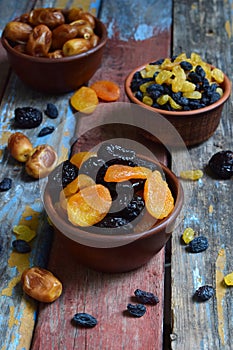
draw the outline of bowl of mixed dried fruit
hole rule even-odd
[[[180,182],[173,172],[161,163],[142,155],[137,155],[134,150],[126,148],[120,145],[105,142],[100,145],[96,152],[79,152],[72,155],[70,159],[63,162],[49,175],[43,196],[45,209],[54,226],[55,231],[68,253],[73,255],[78,262],[96,270],[107,272],[123,272],[138,268],[147,262],[164,247],[171,235],[176,223],[183,204],[183,192]]]
[[[215,131],[219,124],[224,104],[230,96],[231,90],[231,83],[228,77],[219,69],[203,61],[201,57],[196,53],[192,53],[189,57],[184,53],[172,58],[167,58],[148,63],[134,69],[127,77],[125,83],[125,91],[130,101],[143,107],[149,110],[160,114],[166,118],[178,131],[187,146],[192,146],[200,143],[208,139]]]
[[[63,9],[57,8],[38,8],[21,15],[20,17],[7,23],[3,31],[1,40],[4,48],[6,50],[9,62],[13,70],[20,79],[27,85],[39,91],[49,93],[62,93],[74,90],[86,83],[94,74],[101,64],[104,49],[107,39],[107,33],[105,25],[90,13],[84,11],[80,8]]]

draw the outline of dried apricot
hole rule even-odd
[[[145,204],[148,211],[151,215],[157,219],[162,219],[166,217],[170,214],[174,207],[174,199],[166,181],[162,177],[161,173],[155,169],[148,177],[145,183],[144,188],[144,194]]]
[[[104,101],[110,102],[118,100],[120,96],[120,87],[114,82],[106,80],[101,80],[93,83],[90,87],[91,88],[94,90],[99,98]]]
[[[76,193],[81,189],[95,184],[94,180],[92,178],[85,174],[79,174],[76,178],[63,189],[65,196],[66,197],[70,196]]]
[[[92,89],[88,87],[83,86],[75,92],[71,97],[70,102],[72,106],[74,109],[83,113],[88,114],[92,113],[95,109],[99,102],[96,92]]]
[[[134,167],[129,166],[120,164],[115,164],[110,166],[107,170],[105,174],[104,179],[106,182],[121,182],[126,181],[130,179],[145,179],[150,175],[152,171],[146,167],[142,167],[138,166]]]
[[[70,162],[76,166],[76,167],[80,168],[82,163],[89,158],[93,156],[96,156],[96,153],[92,152],[82,151],[84,152],[79,152],[71,156],[73,157],[70,158]]]
[[[102,220],[106,215],[109,212],[112,202],[111,196],[109,190],[102,185],[98,184],[96,185],[90,186],[83,189],[69,198],[67,204],[67,210],[68,218],[71,223],[76,226],[80,226],[85,227],[94,225]]]

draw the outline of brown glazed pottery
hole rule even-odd
[[[53,58],[35,57],[16,51],[9,43],[3,34],[1,40],[3,46],[6,50],[9,62],[13,70],[20,79],[27,85],[38,91],[46,93],[63,93],[75,90],[76,89],[87,82],[94,74],[101,64],[104,49],[107,39],[107,33],[105,25],[95,17],[96,24],[95,33],[101,38],[97,46],[83,53],[76,55],[57,59]]]

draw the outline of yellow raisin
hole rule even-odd
[[[166,94],[167,95],[163,95],[159,97],[156,101],[159,105],[163,105],[167,103],[169,100],[170,96]]]
[[[211,72],[211,76],[213,77],[216,82],[220,84],[221,83],[224,81],[224,74],[220,69],[216,68],[214,68]]]
[[[190,99],[201,99],[202,95],[199,91],[193,91],[191,92],[185,92],[183,93],[183,97],[189,98]]]
[[[153,102],[153,99],[150,97],[146,95],[145,95],[142,100],[142,102],[146,104],[147,105],[152,106]]]
[[[203,171],[198,169],[196,170],[189,170],[181,171],[180,173],[180,177],[183,179],[193,180],[197,180],[203,177]]]
[[[25,225],[18,225],[13,227],[13,231],[16,235],[20,236],[18,238],[26,241],[29,242],[36,236],[36,231],[31,229],[31,228]]]
[[[189,244],[194,238],[195,234],[194,230],[191,228],[189,227],[185,229],[182,235],[182,238],[185,244]]]
[[[227,286],[233,286],[233,272],[229,273],[231,274],[227,274],[224,278],[224,281]]]

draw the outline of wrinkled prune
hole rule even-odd
[[[134,194],[134,190],[132,184],[129,182],[125,182],[127,183],[121,182],[123,183],[116,183],[115,190],[115,194],[110,211],[113,213],[117,212],[125,208],[130,202]]]
[[[73,318],[74,323],[80,326],[84,327],[91,328],[97,325],[98,322],[96,318],[93,316],[87,313],[76,313]]]
[[[132,225],[129,224],[129,220],[126,218],[118,217],[114,216],[110,216],[108,213],[105,217],[105,218],[95,225],[97,227],[113,229],[125,226],[128,226],[125,228],[130,230],[133,228]]]
[[[52,103],[48,103],[46,108],[45,113],[49,118],[54,119],[58,117],[58,110],[56,106]]]
[[[8,178],[3,178],[3,179],[0,183],[0,192],[7,191],[10,189],[11,189],[12,185],[12,179]]]
[[[229,150],[225,150],[216,153],[211,157],[208,164],[210,168],[213,172],[216,175],[221,179],[230,179],[233,175],[233,152]]]
[[[198,253],[206,250],[208,247],[209,246],[207,238],[204,236],[197,236],[199,237],[195,237],[188,245],[188,250],[193,253]]]
[[[29,253],[31,251],[31,247],[30,247],[29,243],[24,240],[20,239],[19,239],[12,241],[12,246],[14,249],[15,250],[19,253]]]
[[[43,119],[42,113],[39,109],[31,107],[19,107],[15,109],[15,119],[14,117],[15,125],[18,127],[26,129],[29,129],[37,127],[40,125]]]
[[[62,167],[62,184],[63,188],[64,188],[78,176],[79,172],[78,168],[68,160],[65,160]]]
[[[117,159],[125,161],[133,161],[135,157],[136,156],[135,151],[122,147],[122,146],[109,143],[103,143],[100,147],[97,153],[97,155],[98,157],[107,161],[114,159]]]
[[[134,292],[135,295],[138,301],[139,302],[143,304],[149,304],[154,305],[158,303],[159,303],[159,301],[158,297],[153,294],[154,293],[144,291],[139,289],[136,289]]]
[[[127,309],[129,313],[133,316],[137,317],[141,317],[145,314],[146,310],[146,309],[145,305],[141,304],[136,304],[134,305],[129,303],[127,306]]]
[[[37,136],[40,137],[42,137],[52,133],[55,129],[55,127],[53,126],[49,126],[42,128],[38,134]]]
[[[101,158],[96,157],[98,156],[94,156],[89,158],[85,161],[82,164],[79,171],[80,174],[84,174],[89,176],[97,182],[95,183],[100,183],[102,184],[104,180],[104,176],[107,168],[107,164],[104,162],[106,161]]]
[[[214,294],[214,288],[212,286],[208,285],[204,285],[204,286],[199,287],[196,291],[194,295],[199,301],[206,301],[210,299]]]
[[[111,213],[111,215],[115,216],[113,215],[119,216],[125,218],[130,222],[136,219],[142,212],[145,206],[145,204],[144,200],[141,196],[137,195],[135,195],[125,208],[120,211],[116,213]]]

